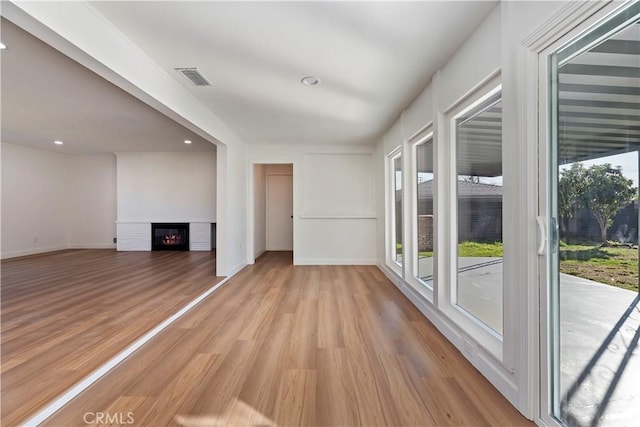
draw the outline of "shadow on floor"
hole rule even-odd
[[[594,427],[602,425],[602,420],[612,400],[614,394],[627,368],[633,353],[637,350],[640,339],[640,326],[632,323],[631,314],[635,312],[640,313],[640,294],[631,303],[601,344],[578,377],[568,390],[561,403],[561,413],[566,423],[571,426]],[[635,330],[635,333],[627,345],[616,369],[612,374],[609,384],[601,387],[595,387],[595,392],[602,392],[595,403],[595,412],[586,418],[582,406],[573,404],[575,399],[586,389],[591,388],[586,384],[596,377],[599,382],[606,376],[597,370],[600,362],[612,352],[610,347],[617,337],[621,343],[628,340],[622,335],[623,331],[629,332]],[[610,369],[601,365],[601,369]]]

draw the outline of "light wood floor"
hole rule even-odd
[[[142,426],[294,425],[363,426],[519,426],[530,425],[462,356],[374,266],[329,267],[325,266],[292,267],[290,253],[267,253],[253,266],[247,267],[216,292],[50,418],[44,425],[57,426],[80,426],[95,419],[95,413],[110,416],[113,421]]]
[[[0,366],[2,426],[16,426],[34,412],[111,358],[149,330],[222,278],[215,278],[215,254],[211,252],[117,252],[113,250],[70,250],[1,261],[1,306],[2,362]]]

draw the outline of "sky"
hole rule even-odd
[[[622,166],[622,175],[633,181],[633,185],[637,188],[639,183],[638,174],[638,151],[633,151],[631,152],[598,158],[581,162],[580,163],[586,168],[598,164],[610,163],[613,167]],[[573,163],[559,166],[560,171],[571,168]]]

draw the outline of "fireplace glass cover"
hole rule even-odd
[[[189,250],[189,223],[154,223],[152,226],[152,250],[180,250],[182,251]]]

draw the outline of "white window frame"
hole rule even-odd
[[[504,352],[503,337],[475,316],[456,304],[457,284],[458,277],[457,266],[457,237],[458,232],[457,221],[457,155],[456,132],[456,119],[472,110],[484,101],[502,90],[500,70],[498,69],[455,103],[444,113],[441,137],[448,147],[448,173],[446,177],[440,177],[448,180],[445,184],[450,196],[447,200],[440,203],[436,212],[437,217],[445,214],[450,216],[449,226],[443,243],[438,245],[439,255],[444,257],[444,264],[447,268],[446,277],[440,277],[437,292],[437,304],[440,310],[498,360],[502,361]],[[505,315],[504,280],[503,274],[503,320]]]
[[[387,198],[386,208],[388,221],[387,226],[388,231],[387,235],[386,250],[386,261],[389,268],[401,277],[403,277],[403,270],[406,263],[404,236],[401,236],[402,246],[402,263],[397,262],[396,257],[396,246],[397,236],[396,232],[397,226],[396,222],[395,195],[396,179],[394,162],[400,157],[402,165],[403,158],[402,147],[399,147],[388,155],[386,159],[386,166],[387,172],[386,176]],[[400,175],[400,180],[402,195],[402,210],[403,216],[405,211],[405,200],[404,173],[404,166]],[[401,233],[404,233],[404,220]]]
[[[408,174],[411,181],[410,190],[410,199],[405,204],[409,213],[408,217],[409,219],[407,232],[410,237],[409,254],[405,253],[404,259],[406,264],[405,271],[410,272],[405,279],[415,290],[426,298],[429,302],[433,303],[433,290],[437,288],[436,259],[438,252],[436,242],[437,242],[436,211],[437,201],[435,195],[435,189],[437,185],[437,176],[436,172],[437,162],[435,156],[435,146],[436,142],[432,124],[428,124],[408,140],[408,154],[409,163]],[[434,175],[433,182],[434,194],[433,201],[434,223],[433,228],[434,248],[433,267],[434,267],[432,285],[430,285],[418,278],[418,212],[417,153],[417,146],[430,142],[432,145],[434,154],[433,163],[434,168],[433,175]]]

